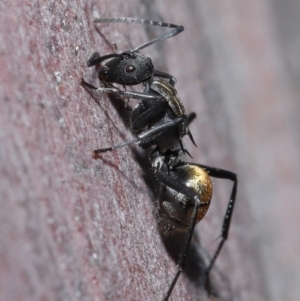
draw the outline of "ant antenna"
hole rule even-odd
[[[116,17],[109,17],[105,18],[98,18],[94,20],[94,23],[114,23],[141,24],[157,26],[163,27],[174,28],[174,29],[169,32],[168,32],[141,45],[135,48],[134,51],[137,51],[147,47],[159,41],[165,40],[178,34],[184,30],[184,27],[180,25],[170,24],[172,23],[166,23],[158,21],[140,19],[138,18]]]

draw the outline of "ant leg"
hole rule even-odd
[[[157,99],[159,100],[154,100],[150,107],[147,109],[143,111],[142,106],[143,106],[142,102],[138,104],[135,108],[132,113],[132,118],[131,122],[132,122],[131,126],[133,130],[136,130],[141,129],[147,125],[147,124],[161,113],[165,112],[167,108],[165,99]],[[191,123],[194,118],[196,117],[196,113],[192,113],[185,117],[186,119],[186,124],[187,124]],[[192,136],[189,130],[188,131],[188,135],[195,146],[197,146],[196,145]],[[183,148],[183,146],[180,148],[191,157],[187,150]],[[138,111],[137,115],[138,115],[135,119],[134,115],[135,111]],[[182,144],[181,140],[178,142]]]
[[[106,88],[102,88],[100,87],[95,89],[100,92],[111,93],[115,93],[123,97],[131,98],[135,99],[144,100],[162,100],[163,98],[162,96],[158,95],[153,95],[142,93],[131,91],[126,91],[120,90],[120,89],[113,86],[112,87]]]
[[[174,29],[168,32],[141,45],[134,49],[136,51],[140,50],[149,46],[159,41],[161,41],[172,37],[178,34],[184,30],[183,26],[167,23],[157,21],[140,19],[136,18],[114,17],[110,17],[106,18],[99,18],[94,20],[94,23],[124,23],[133,24],[131,23],[150,25],[163,27],[174,28]]]
[[[82,80],[81,84],[91,89],[95,90],[99,92],[110,93],[115,93],[121,96],[129,98],[145,100],[161,100],[164,98],[161,96],[157,95],[153,95],[142,93],[131,91],[124,91],[110,84],[106,83],[106,86],[108,87],[96,87],[88,83],[83,79]]]
[[[186,121],[186,117],[187,116],[183,115],[172,120],[158,125],[138,135],[138,136],[140,140],[138,144],[139,146],[143,148],[147,148],[155,142],[157,138],[158,138],[164,134],[168,131],[174,128],[175,128]]]
[[[138,140],[138,138],[136,138],[125,142],[121,144],[110,147],[99,149],[93,151],[94,156],[98,155],[100,153],[114,150],[122,147],[134,142],[137,142]]]
[[[166,100],[164,99],[160,99],[156,100],[153,100],[148,108],[145,108],[143,101],[136,105],[132,112],[131,117],[131,126],[132,130],[136,130],[144,128],[147,125],[153,120],[163,113],[168,109],[167,104],[168,104]]]
[[[174,120],[167,122],[152,128],[138,135],[137,138],[131,140],[115,146],[94,150],[94,154],[97,155],[97,154],[105,152],[114,150],[118,148],[120,148],[134,142],[136,142],[138,146],[142,147],[142,148],[146,146],[146,147],[154,141],[158,137],[162,135],[167,131],[177,126],[181,123],[185,121],[186,116],[182,116],[182,117],[175,118]]]
[[[227,208],[223,223],[221,236],[222,238],[209,264],[206,270],[206,282],[209,288],[209,274],[222,248],[225,241],[228,237],[229,230],[233,211],[236,198],[237,187],[238,181],[237,176],[235,173],[225,170],[213,167],[203,165],[199,164],[194,164],[206,170],[211,177],[213,177],[223,179],[227,179],[233,181],[233,187],[231,193],[230,199]]]

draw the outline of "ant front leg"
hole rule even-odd
[[[229,202],[227,208],[225,216],[223,222],[221,236],[222,238],[206,270],[206,284],[209,290],[210,287],[209,282],[209,275],[212,268],[224,244],[228,237],[231,220],[234,207],[236,198],[237,189],[238,181],[237,176],[235,173],[225,170],[217,168],[199,164],[194,164],[206,170],[211,177],[230,180],[233,182],[233,185]]]
[[[124,91],[116,87],[111,84],[107,83],[105,83],[106,87],[96,87],[88,83],[83,79],[81,84],[85,87],[87,87],[96,91],[104,93],[114,93],[120,96],[129,98],[147,100],[159,100],[163,97],[159,96],[142,93],[131,91]]]

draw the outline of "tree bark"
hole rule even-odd
[[[156,188],[147,159],[147,153],[134,146],[126,147],[104,154],[96,161],[92,156],[92,149],[118,144],[132,137],[128,121],[130,112],[124,100],[97,93],[91,96],[80,84],[83,77],[94,85],[100,85],[95,70],[86,68],[87,58],[97,49],[103,55],[111,52],[110,47],[96,31],[92,21],[95,16],[123,16],[144,18],[184,25],[186,31],[172,39],[156,44],[142,51],[152,58],[156,69],[169,73],[177,78],[176,89],[188,112],[196,112],[197,118],[190,127],[198,148],[185,139],[184,144],[194,158],[186,160],[231,170],[239,175],[238,194],[229,237],[212,272],[212,281],[217,297],[209,297],[203,287],[203,270],[217,245],[232,183],[214,179],[214,195],[209,213],[196,228],[188,263],[173,292],[171,300],[297,300],[300,294],[299,223],[300,138],[299,133],[300,60],[299,3],[295,0],[225,2],[212,0],[170,1],[46,1],[3,1],[0,5],[0,176],[0,301],[117,300],[162,300],[176,271],[171,250],[162,243],[155,221]],[[164,29],[136,25],[104,24],[99,27],[105,38],[121,52],[135,47],[161,33]]]

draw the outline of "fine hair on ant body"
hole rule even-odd
[[[153,175],[159,183],[159,193],[158,197],[159,203],[159,221],[162,225],[162,230],[166,236],[176,233],[185,233],[185,237],[179,258],[176,273],[163,300],[168,300],[184,267],[195,226],[205,215],[209,207],[213,191],[211,177],[230,180],[233,184],[229,201],[223,222],[220,241],[217,248],[206,269],[206,281],[209,288],[209,274],[228,236],[232,214],[235,202],[238,182],[236,174],[226,170],[195,163],[181,162],[181,155],[189,152],[183,147],[182,138],[187,135],[195,145],[195,143],[188,126],[196,117],[195,113],[186,115],[184,106],[177,96],[177,92],[174,87],[176,81],[174,77],[166,73],[156,71],[150,59],[142,55],[139,50],[149,46],[156,42],[169,38],[181,32],[184,27],[165,23],[132,18],[97,18],[94,23],[115,22],[147,24],[175,28],[171,31],[136,48],[120,54],[111,54],[101,57],[98,53],[94,53],[88,61],[88,66],[98,65],[105,60],[112,59],[100,68],[98,76],[104,82],[105,87],[97,88],[83,81],[84,86],[100,92],[113,93],[123,97],[136,99],[140,100],[131,113],[130,124],[132,131],[139,131],[137,137],[120,144],[94,150],[95,156],[108,151],[112,151],[132,143],[136,143],[140,147],[144,149],[150,149],[149,159]],[[113,82],[124,86],[144,83],[144,89],[142,93],[123,90],[113,86]],[[170,80],[165,82],[161,77]]]

